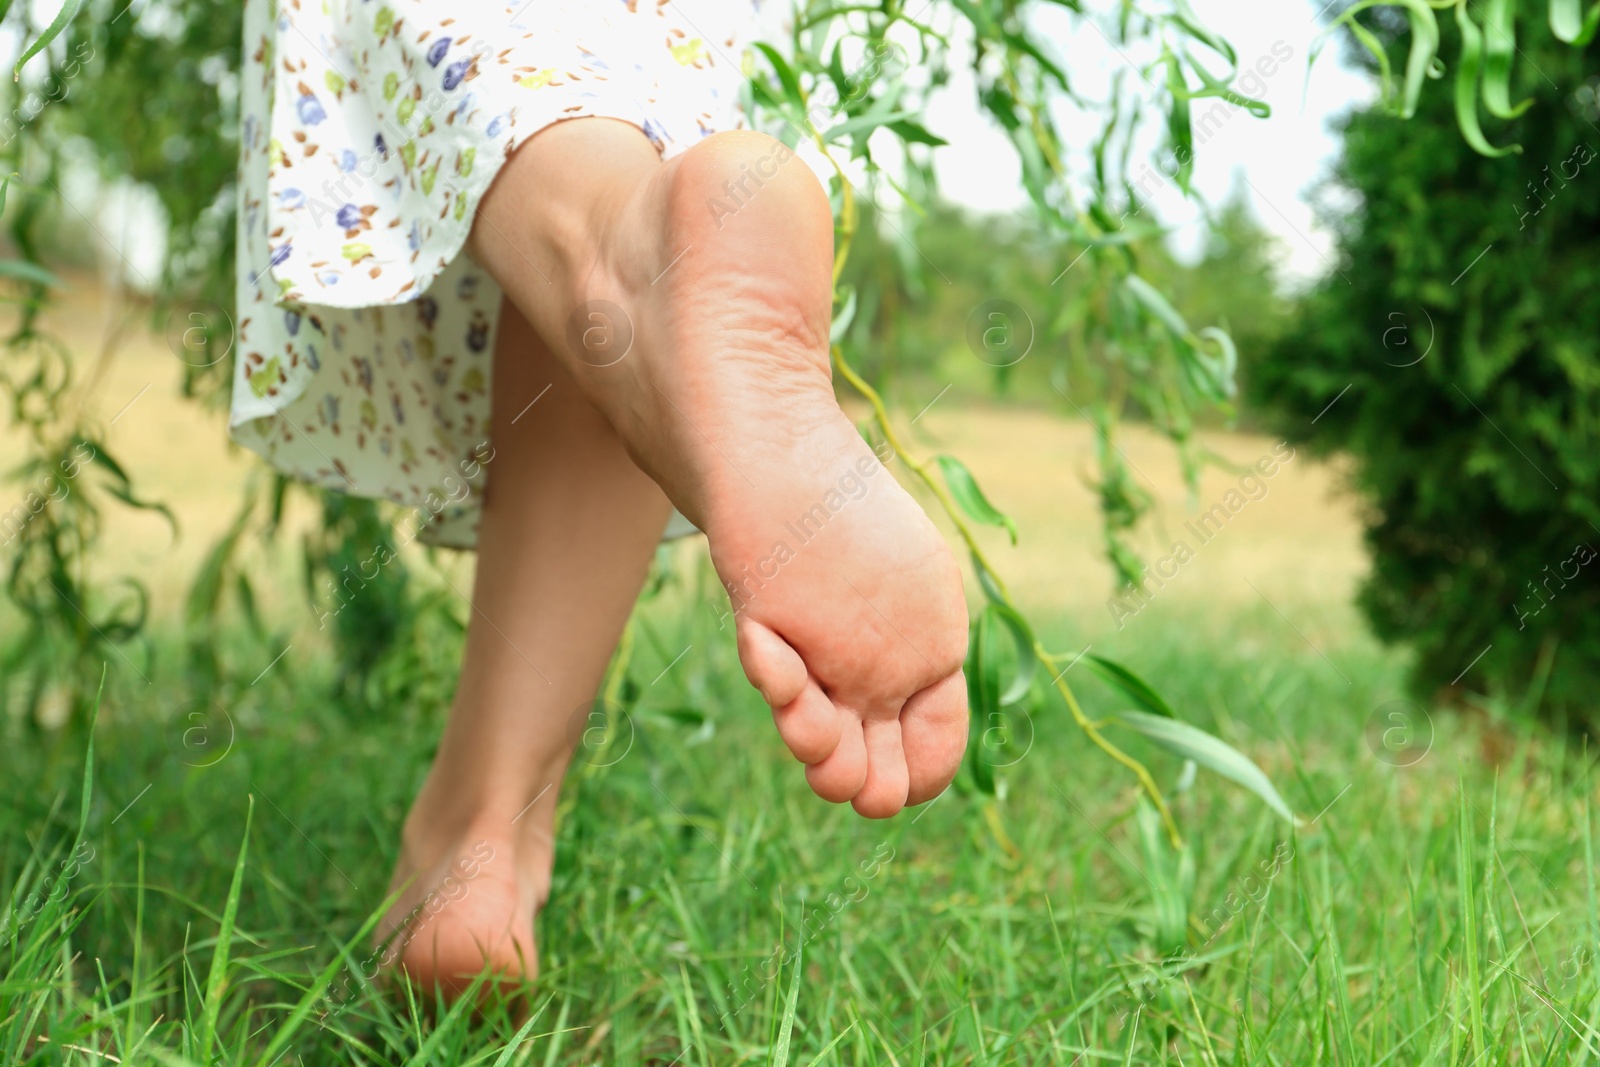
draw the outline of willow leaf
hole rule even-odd
[[[1089,667],[1145,711],[1166,718],[1176,719],[1175,713],[1162,697],[1138,675],[1121,664],[1097,655],[1086,655]]]
[[[1553,33],[1561,41],[1576,46],[1585,46],[1593,39],[1600,24],[1600,1],[1591,7],[1586,16],[1581,11],[1581,0],[1551,0],[1549,10],[1549,22]]]
[[[1188,323],[1159,290],[1137,274],[1130,274],[1123,281],[1130,294],[1172,333],[1176,339],[1188,343],[1191,333]]]
[[[1035,649],[1035,640],[1031,628],[1023,616],[1008,604],[993,602],[985,606],[985,612],[992,612],[1010,633],[1015,645],[1017,656],[1016,670],[1006,687],[999,693],[1000,706],[1008,706],[1021,700],[1031,688],[1039,663]]]
[[[1226,331],[1216,327],[1204,327],[1199,332],[1199,337],[1215,342],[1221,355],[1215,357],[1197,350],[1197,358],[1210,371],[1219,392],[1226,398],[1236,395],[1236,373],[1238,361],[1237,347],[1233,339]]]
[[[1188,0],[1175,0],[1174,5],[1175,14],[1168,19],[1169,23],[1177,27],[1194,39],[1201,42],[1226,60],[1232,69],[1237,70],[1237,54],[1231,43],[1218,34],[1206,27]]]
[[[0,278],[10,278],[47,287],[62,288],[64,283],[54,274],[40,265],[24,260],[0,260]],[[0,206],[3,206],[3,197],[0,197]]]
[[[1424,0],[1359,0],[1334,19],[1312,47],[1313,58],[1319,51],[1322,39],[1340,25],[1356,27],[1355,16],[1371,8],[1379,6],[1404,8],[1409,22],[1412,40],[1408,55],[1399,111],[1400,117],[1409,118],[1414,115],[1424,81],[1432,75],[1440,41],[1439,29],[1432,7]],[[1357,37],[1370,47],[1367,36],[1358,33]]]
[[[1412,44],[1407,61],[1405,82],[1402,95],[1401,116],[1408,119],[1415,114],[1424,79],[1428,77],[1438,50],[1440,38],[1438,24],[1431,7],[1420,0],[1403,0],[1408,14],[1412,36]]]
[[[1253,792],[1277,814],[1292,823],[1296,821],[1291,810],[1263,771],[1250,759],[1215,736],[1179,720],[1132,710],[1117,713],[1116,720],[1183,758],[1190,759]]]
[[[1514,106],[1510,102],[1510,74],[1516,49],[1513,0],[1485,0],[1484,24],[1483,98],[1487,110],[1498,118],[1507,119],[1516,118],[1534,102],[1531,97]]]
[[[965,669],[970,713],[974,721],[968,735],[966,760],[973,784],[981,793],[993,795],[995,791],[993,766],[983,758],[982,743],[989,716],[999,714],[999,660],[993,648],[996,624],[987,612],[980,612],[972,626]]]
[[[1169,51],[1164,56],[1167,70],[1167,85],[1171,100],[1168,117],[1169,135],[1174,155],[1179,164],[1175,179],[1179,187],[1185,194],[1189,194],[1194,160],[1193,134],[1189,101],[1191,93],[1182,72],[1182,67],[1177,55]]]
[[[986,497],[968,468],[958,458],[942,454],[935,457],[953,499],[965,514],[976,521],[1006,529],[1013,545],[1017,542],[1017,529],[1012,519],[993,506]]]
[[[756,46],[766,57],[773,67],[784,92],[784,100],[798,110],[804,111],[803,95],[797,74],[787,60],[778,52],[768,44],[758,42]]]
[[[56,17],[45,29],[41,35],[24,50],[14,67],[14,82],[20,81],[20,71],[29,60],[41,52],[63,32],[79,10],[82,0],[66,0]]]
[[[855,287],[846,285],[841,287],[843,298],[830,328],[830,344],[838,344],[846,334],[854,320],[858,299]]]
[[[1456,20],[1462,37],[1461,58],[1456,74],[1454,97],[1457,120],[1463,136],[1469,146],[1482,155],[1493,158],[1521,151],[1520,145],[1514,144],[1498,148],[1488,142],[1481,129],[1477,112],[1478,78],[1482,63],[1483,35],[1466,10],[1466,0],[1460,0],[1455,9]]]

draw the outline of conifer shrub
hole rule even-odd
[[[1463,138],[1449,93],[1426,93],[1414,120],[1401,122],[1377,107],[1350,115],[1333,186],[1357,205],[1337,220],[1337,248],[1326,277],[1308,293],[1289,329],[1249,371],[1248,392],[1280,433],[1313,456],[1347,455],[1352,461],[1352,484],[1366,504],[1365,536],[1373,564],[1358,601],[1379,637],[1415,650],[1414,687],[1429,696],[1448,686],[1498,694],[1589,725],[1600,721],[1600,340],[1600,79],[1600,44],[1578,50],[1558,43],[1531,12],[1518,24],[1517,45],[1530,61],[1514,72],[1512,106],[1531,98],[1532,105],[1507,122],[1483,112],[1485,134],[1498,147],[1521,146],[1493,159],[1472,149]],[[1443,57],[1460,54],[1454,24],[1444,18]]]

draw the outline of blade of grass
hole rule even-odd
[[[794,957],[794,968],[772,1060],[773,1067],[787,1067],[789,1058],[793,1026],[796,1013],[803,959],[803,940]]]
[[[508,1067],[513,1056],[529,1033],[553,998],[553,993],[515,1033],[493,1065],[493,1067]]]
[[[1477,903],[1473,875],[1474,859],[1471,821],[1465,781],[1458,779],[1458,889],[1461,911],[1461,927],[1463,942],[1465,996],[1468,1004],[1474,1056],[1482,1056],[1488,1052],[1485,1035],[1478,947]]]
[[[272,1040],[256,1061],[257,1067],[265,1067],[274,1062],[309,1016],[341,965],[353,962],[350,950],[351,945],[361,944],[380,919],[399,897],[398,891],[390,895],[378,909],[374,910],[352,938],[334,957],[306,990],[288,1017],[280,1025]]]
[[[200,1063],[211,1064],[211,1056],[227,973],[230,953],[247,855],[249,835],[253,816],[254,798],[252,793],[248,797],[245,829],[238,854],[207,979],[200,1040]]]

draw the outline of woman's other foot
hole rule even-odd
[[[450,800],[434,802],[440,791],[433,781],[424,788],[406,821],[400,857],[388,891],[402,894],[378,924],[379,966],[408,977],[429,998],[436,987],[453,1000],[481,976],[497,976],[506,990],[537,976],[538,962],[534,936],[534,918],[548,899],[552,866],[556,779],[519,813],[485,810],[455,815]]]

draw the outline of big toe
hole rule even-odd
[[[969,720],[966,684],[963,673],[957,671],[941,681],[925,688],[911,697],[903,707],[900,716],[901,738],[909,781],[907,804],[921,804],[939,795],[950,784],[958,770],[966,748]]]

